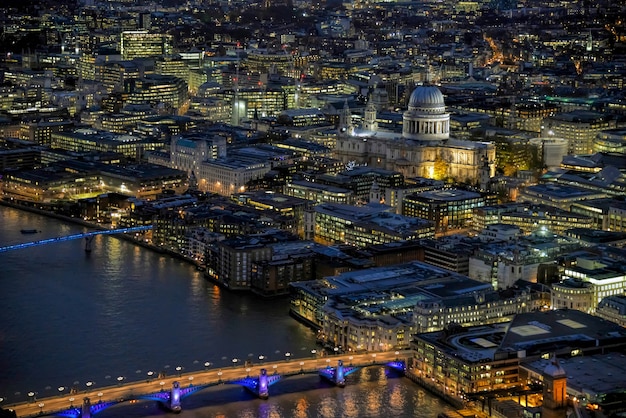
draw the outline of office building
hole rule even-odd
[[[413,361],[414,370],[420,382],[440,392],[462,399],[467,399],[486,391],[523,389],[528,381],[528,372],[522,370],[522,365],[541,359],[548,359],[554,355],[567,357],[581,355],[586,356],[624,347],[625,329],[608,321],[574,310],[554,310],[552,311],[521,313],[508,323],[463,328],[451,326],[448,330],[416,335],[411,347],[417,352]]]
[[[360,206],[353,206],[330,203],[323,203],[313,207],[314,219],[305,218],[305,231],[311,228],[306,222],[314,222],[313,228],[315,241],[325,244],[345,243],[362,247],[396,241],[434,237],[434,228],[432,222],[422,219],[403,216],[393,213],[391,207],[380,204],[371,204]]]
[[[123,60],[131,60],[135,58],[158,57],[166,56],[172,54],[172,35],[153,33],[143,30],[137,31],[122,31],[120,47]]]
[[[570,112],[557,114],[544,119],[541,131],[541,136],[547,138],[553,137],[566,139],[568,142],[568,155],[592,154],[594,151],[594,142],[598,134],[602,131],[616,127],[616,121],[603,114],[595,112],[580,110],[576,110]]]
[[[443,189],[441,190],[433,190],[406,196],[403,201],[402,206],[402,213],[406,216],[416,217],[430,220],[434,223],[436,232],[444,232],[453,229],[467,228],[471,225],[473,210],[477,208],[490,205],[495,203],[495,196],[487,195],[475,192],[457,189]]]

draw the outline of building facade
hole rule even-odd
[[[495,175],[495,147],[492,143],[465,141],[450,138],[450,116],[445,110],[444,96],[435,86],[422,86],[415,89],[410,98],[408,108],[403,114],[402,135],[376,130],[375,117],[376,112],[369,108],[367,112],[369,119],[364,120],[364,127],[370,128],[357,130],[349,123],[345,126],[340,126],[344,134],[339,136],[335,150],[337,157],[347,163],[351,161],[400,172],[406,177],[422,177],[438,179],[450,178],[460,182],[468,182],[476,184],[485,183]],[[343,121],[349,121],[349,118],[343,117]]]

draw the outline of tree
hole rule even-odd
[[[450,165],[448,162],[443,159],[441,155],[437,155],[437,156],[434,162],[433,177],[436,180],[442,180],[448,177],[448,173]]]

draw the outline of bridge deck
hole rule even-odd
[[[65,236],[49,238],[35,241],[0,247],[0,253],[3,252],[36,246],[73,240],[75,240],[97,235],[111,235],[129,233],[144,231],[152,229],[152,225],[146,225],[146,226],[112,229],[106,229]]]
[[[285,377],[302,373],[315,373],[328,366],[335,366],[340,358],[347,365],[361,366],[382,365],[397,359],[405,360],[413,356],[413,351],[409,350],[348,355],[334,355],[325,357],[293,359],[274,362],[266,361],[262,364],[256,364],[249,367],[233,366],[203,370],[173,375],[160,379],[150,379],[111,386],[91,389],[77,394],[65,394],[47,398],[42,398],[35,401],[4,406],[15,411],[18,417],[40,416],[41,412],[49,414],[67,409],[71,404],[75,406],[80,405],[85,397],[90,398],[93,403],[100,401],[105,402],[138,399],[143,395],[151,394],[162,390],[170,390],[174,381],[180,382],[181,388],[191,385],[198,386],[207,386],[239,380],[248,376],[258,376],[262,367],[267,370],[268,375],[277,373]]]

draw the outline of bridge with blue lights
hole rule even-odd
[[[384,366],[403,374],[406,370],[407,361],[412,357],[412,351],[400,351],[353,355],[348,357],[334,356],[323,358],[294,359],[250,367],[230,367],[222,369],[208,369],[191,373],[181,373],[176,376],[166,377],[138,382],[132,382],[98,389],[94,388],[82,394],[82,404],[75,406],[73,401],[81,395],[74,394],[71,398],[57,397],[44,398],[10,406],[16,413],[18,417],[43,416],[58,416],[70,418],[89,418],[110,407],[129,401],[155,401],[168,410],[176,413],[182,411],[182,401],[187,397],[197,392],[210,387],[223,384],[239,385],[260,399],[268,399],[270,387],[279,381],[294,375],[317,373],[323,380],[342,388],[346,385],[345,377],[364,367],[375,366]],[[350,363],[344,366],[344,359]],[[98,402],[92,402],[97,396]]]
[[[50,238],[18,244],[0,247],[0,253],[8,251],[27,248],[37,246],[85,238],[85,239],[89,240],[97,235],[111,235],[141,232],[152,229],[152,225],[114,229],[106,229],[70,235]]]

